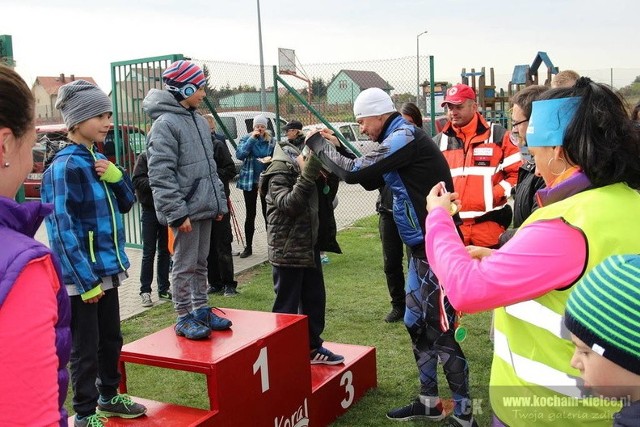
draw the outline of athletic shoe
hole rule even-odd
[[[91,415],[80,419],[77,415],[74,418],[74,427],[104,427],[104,423],[107,422],[107,419],[96,414]]]
[[[240,293],[233,287],[231,286],[225,286],[224,292],[224,296],[227,297],[234,297]]]
[[[224,287],[220,286],[216,286],[210,285],[208,288],[207,293],[210,294],[222,294],[224,291]]]
[[[159,299],[172,300],[172,294],[168,291],[160,291],[158,294]]]
[[[392,309],[385,318],[385,322],[390,323],[402,321],[404,318],[405,311],[404,308],[401,309],[397,307],[393,307]]]
[[[442,425],[448,427],[478,427],[478,424],[472,416],[456,416],[452,414],[450,417],[448,417]]]
[[[329,258],[326,254],[322,254],[320,258],[322,264],[328,264],[330,262]]]
[[[228,329],[232,326],[232,322],[225,318],[220,317],[213,313],[211,307],[204,307],[199,309],[198,309],[193,312],[194,319],[203,324],[207,326],[212,330],[224,330]]]
[[[417,398],[409,404],[392,410],[387,413],[387,418],[392,420],[403,421],[419,420],[438,421],[442,420],[445,416],[441,402],[439,402],[434,408],[428,408],[421,402],[419,398]]]
[[[211,330],[208,326],[200,322],[194,317],[193,313],[189,313],[188,315],[178,321],[175,327],[175,331],[178,336],[183,336],[189,339],[195,340],[200,339],[208,338],[210,336]]]
[[[340,355],[335,354],[326,348],[320,347],[310,352],[310,364],[318,364],[335,365],[340,364],[344,362],[344,357]]]
[[[151,294],[149,293],[142,293],[141,296],[142,306],[145,307],[152,307],[153,305],[153,303],[151,299]]]
[[[103,403],[101,397],[98,401],[96,412],[97,415],[105,417],[136,418],[145,414],[147,410],[146,407],[138,403],[133,402],[129,395],[125,394],[118,394],[108,401],[109,402]]]
[[[252,255],[252,248],[251,246],[247,246],[239,255],[240,258],[246,258]]]

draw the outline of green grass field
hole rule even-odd
[[[406,404],[415,397],[419,389],[419,382],[408,333],[402,323],[386,324],[383,319],[390,309],[389,298],[382,266],[381,246],[377,229],[377,215],[358,222],[352,227],[339,233],[338,239],[343,251],[342,255],[330,254],[330,263],[324,267],[327,298],[326,327],[323,336],[324,340],[376,347],[378,386],[350,409],[348,413],[335,422],[333,426],[390,426],[398,423],[386,419],[385,414],[389,409]],[[201,375],[131,364],[127,364],[127,383],[131,394],[162,401],[208,409],[205,378]],[[490,313],[463,316],[462,322],[469,332],[462,346],[469,361],[471,392],[477,403],[476,418],[481,426],[489,425],[491,416],[488,400],[488,387],[492,350],[488,335]],[[265,311],[270,311],[273,300],[273,291],[270,265],[264,264],[244,273],[238,278],[240,295],[235,298],[214,297],[209,300],[213,306]],[[171,304],[162,304],[123,322],[122,327],[125,342],[130,342],[173,324],[175,317]],[[443,398],[450,397],[449,389],[440,368],[440,393]],[[409,422],[401,425],[424,425]],[[70,392],[66,406],[70,409]]]

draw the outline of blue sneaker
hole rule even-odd
[[[193,313],[189,313],[188,315],[181,319],[179,319],[175,327],[175,331],[178,336],[183,336],[189,339],[195,340],[208,338],[211,332],[210,328],[196,319]]]
[[[211,307],[204,307],[199,309],[198,309],[193,312],[194,318],[198,321],[208,326],[212,330],[224,330],[228,329],[232,326],[232,322],[213,313]]]
[[[324,347],[320,347],[311,351],[310,356],[310,364],[318,364],[335,365],[340,364],[344,362],[344,357],[340,355],[335,354],[326,348]]]

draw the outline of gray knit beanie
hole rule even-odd
[[[84,121],[108,112],[113,112],[111,101],[105,93],[96,86],[84,80],[76,80],[60,87],[58,91],[58,95],[55,107],[61,111],[64,121],[69,131],[74,126]]]

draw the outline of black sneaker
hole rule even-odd
[[[238,295],[239,293],[234,287],[230,286],[225,286],[223,295],[226,297],[234,297]]]
[[[309,362],[312,364],[318,364],[335,365],[340,364],[344,362],[344,357],[340,355],[335,354],[329,350],[323,347],[319,347],[311,352],[310,357],[311,361]]]
[[[104,417],[136,418],[146,414],[147,408],[140,404],[133,402],[129,395],[125,394],[118,394],[112,398],[109,402],[103,404],[99,398],[96,411],[96,415]]]
[[[392,309],[385,318],[385,322],[390,323],[396,322],[403,321],[405,312],[404,308],[393,307]]]
[[[445,416],[441,402],[439,402],[434,408],[428,408],[421,402],[419,398],[417,398],[409,404],[392,410],[387,413],[387,418],[392,420],[403,421],[419,420],[438,421],[442,420]]]
[[[252,255],[252,248],[251,246],[247,246],[239,255],[240,258],[244,258],[248,257]]]
[[[451,427],[479,427],[473,416],[456,416],[452,414],[451,416],[446,419],[442,426]]]
[[[172,294],[168,291],[160,291],[158,294],[159,299],[172,300]]]
[[[216,286],[210,285],[208,288],[207,293],[210,294],[221,294],[224,292],[224,288],[221,286]]]

